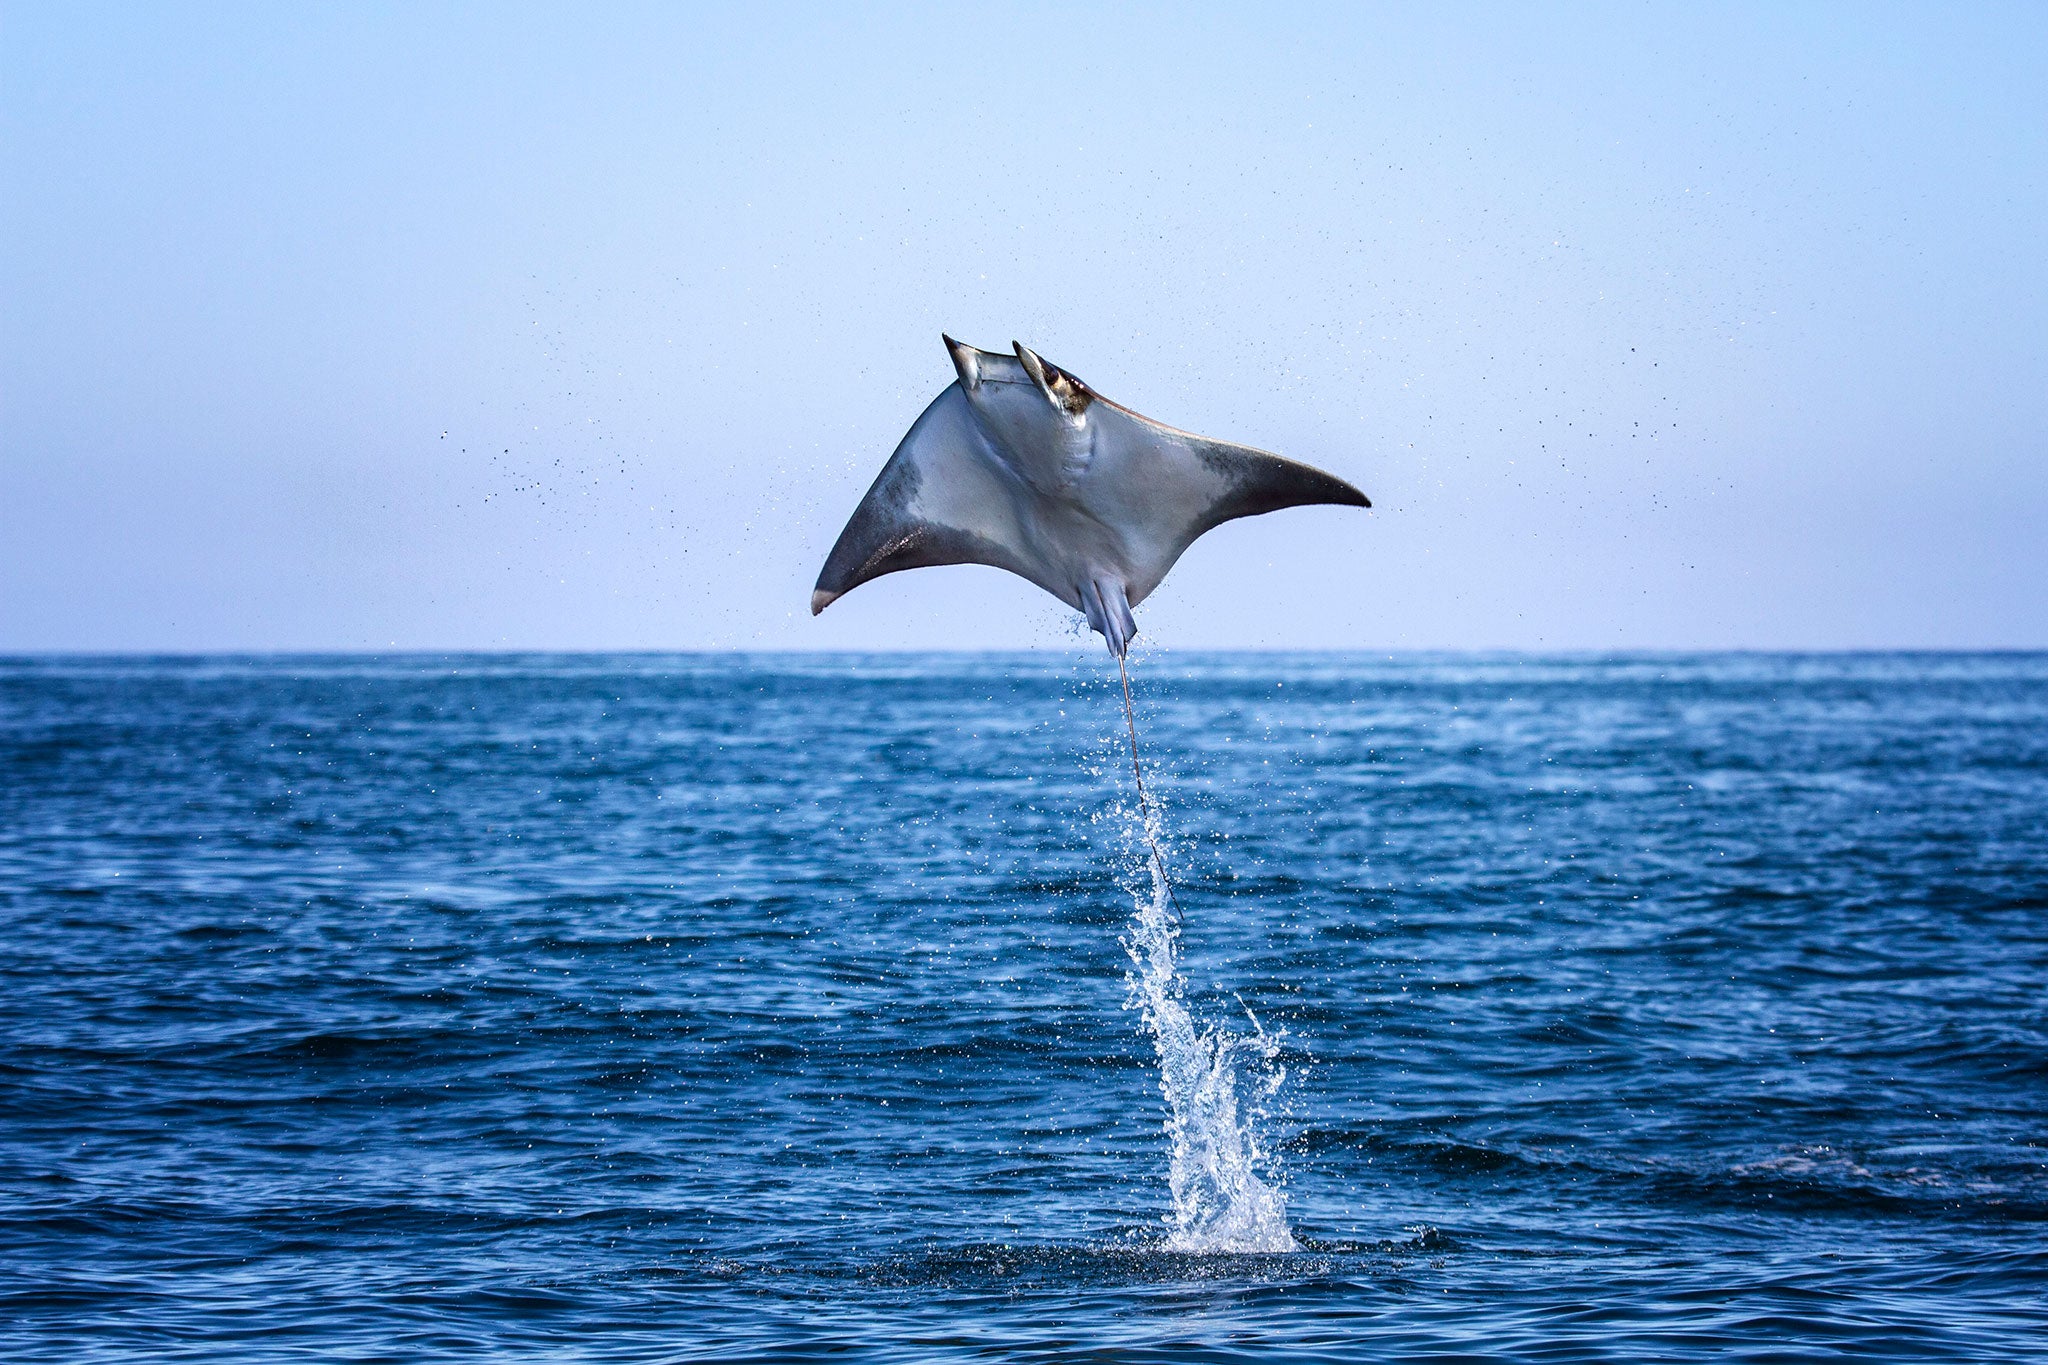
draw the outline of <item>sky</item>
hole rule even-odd
[[[877,579],[812,619],[808,592],[839,529],[914,417],[953,377],[940,332],[998,351],[1019,339],[1113,399],[1170,424],[1306,460],[1364,488],[1375,509],[1305,508],[1225,525],[1195,544],[1137,616],[1145,639],[1167,647],[1535,649],[2045,647],[2048,633],[2048,6],[1821,4],[1187,6],[65,5],[0,0],[0,651],[1072,647],[1074,614],[1023,580],[974,566]]]

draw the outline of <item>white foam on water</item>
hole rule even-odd
[[[1151,887],[1135,892],[1136,911],[1124,944],[1132,962],[1128,1007],[1140,1009],[1160,1062],[1161,1088],[1170,1110],[1166,1127],[1171,1143],[1169,1183],[1172,1202],[1166,1246],[1173,1251],[1245,1253],[1293,1252],[1300,1249],[1287,1224],[1284,1195],[1259,1177],[1254,1168],[1265,1159],[1254,1131],[1254,1115],[1239,1108],[1238,1060],[1256,1057],[1263,1073],[1254,1081],[1269,1095],[1284,1081],[1284,1072],[1272,1066],[1280,1046],[1246,1010],[1254,1031],[1248,1035],[1233,1034],[1219,1025],[1198,1028],[1185,1003],[1186,983],[1178,964],[1180,927],[1154,837],[1148,859]]]

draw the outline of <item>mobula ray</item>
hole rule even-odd
[[[1194,540],[1222,522],[1305,504],[1371,505],[1363,493],[1339,478],[1277,455],[1168,427],[1105,398],[1082,381],[1014,342],[1014,356],[982,351],[945,337],[958,377],[919,416],[855,511],[826,560],[810,602],[814,615],[854,587],[887,573],[919,567],[968,563],[990,565],[1017,573],[1084,614],[1121,664],[1137,628],[1131,615]]]

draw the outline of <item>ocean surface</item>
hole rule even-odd
[[[1155,882],[1139,823],[1114,664],[1093,648],[1032,655],[53,658],[0,660],[0,1356],[24,1360],[1103,1361],[2048,1361],[2048,655],[1134,655],[1135,713],[1172,894]]]

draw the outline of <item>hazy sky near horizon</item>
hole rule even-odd
[[[1376,510],[1303,509],[1225,526],[1197,543],[1138,617],[1149,640],[1176,647],[2048,647],[2048,5],[1675,5],[1214,7],[65,6],[0,3],[0,650],[1011,646],[1067,641],[1072,614],[1024,582],[981,567],[923,570],[870,583],[812,620],[806,598],[831,541],[911,420],[952,377],[939,332],[997,350],[1018,338],[1148,416],[1322,465],[1368,491]]]

